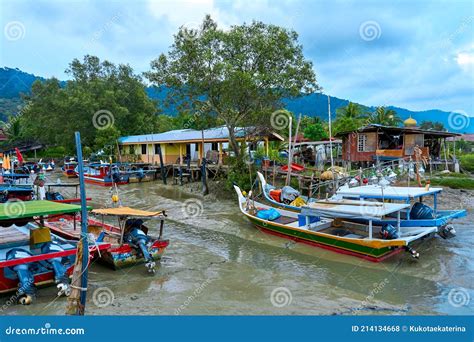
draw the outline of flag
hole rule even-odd
[[[23,162],[23,157],[21,153],[18,148],[15,148],[15,150],[19,164],[21,165]]]
[[[10,168],[10,160],[8,155],[5,155],[3,161],[3,167],[5,170],[9,170]]]

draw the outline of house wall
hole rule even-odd
[[[342,154],[344,160],[353,162],[370,161],[374,160],[373,156],[375,156],[377,147],[377,134],[372,132],[368,133],[362,133],[367,135],[367,144],[366,144],[368,151],[362,152],[358,151],[358,133],[353,132],[347,135],[348,136],[343,137]]]

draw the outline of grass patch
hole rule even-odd
[[[443,186],[455,189],[459,189],[474,190],[474,178],[464,177],[465,178],[455,177],[444,177],[440,178],[436,177],[432,177],[430,181],[432,186]]]

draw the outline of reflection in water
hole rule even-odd
[[[261,233],[251,226],[239,213],[236,201],[207,198],[202,201],[202,211],[195,216],[187,215],[182,202],[193,197],[184,193],[176,186],[164,186],[158,182],[138,184],[132,184],[120,187],[120,197],[123,205],[149,210],[166,210],[169,218],[165,227],[165,236],[172,241],[155,275],[150,275],[140,266],[117,271],[95,264],[91,268],[87,314],[258,314],[473,314],[473,264],[472,251],[474,227],[467,216],[456,224],[458,236],[451,240],[434,239],[417,248],[421,254],[421,260],[412,260],[406,253],[378,264],[305,245],[292,243],[287,240]],[[54,300],[55,288],[42,289],[36,304],[26,307],[17,305],[6,308],[1,314],[63,314],[66,302],[64,298]],[[92,198],[92,206],[99,207],[111,203],[109,189],[87,185],[87,195]],[[113,302],[104,307],[95,305],[93,299],[94,289],[108,287],[114,294]],[[283,307],[272,306],[271,295],[275,288],[285,288],[291,296],[291,301]],[[469,298],[465,305],[452,304],[452,289],[461,289]],[[158,228],[149,223],[151,233],[158,233]]]

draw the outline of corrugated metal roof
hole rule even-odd
[[[406,127],[388,126],[377,124],[369,124],[365,126],[353,131],[345,131],[335,134],[338,138],[354,132],[373,132],[379,129],[383,131],[399,132],[410,133],[418,133],[428,135],[443,137],[451,137],[458,136],[462,135],[458,133],[454,133],[446,131],[442,131],[426,130],[415,127]]]
[[[121,137],[119,139],[119,144],[130,144],[158,142],[188,141],[194,140],[199,141],[202,139],[202,134],[201,130],[187,129],[182,129],[180,130],[174,130],[166,132],[153,134],[140,135]],[[228,140],[230,134],[226,126],[222,126],[204,130],[204,137],[205,141],[210,140]],[[243,137],[247,134],[250,134],[253,129],[249,128],[237,127],[235,131],[236,138]],[[278,135],[274,134],[275,136],[279,137]]]

